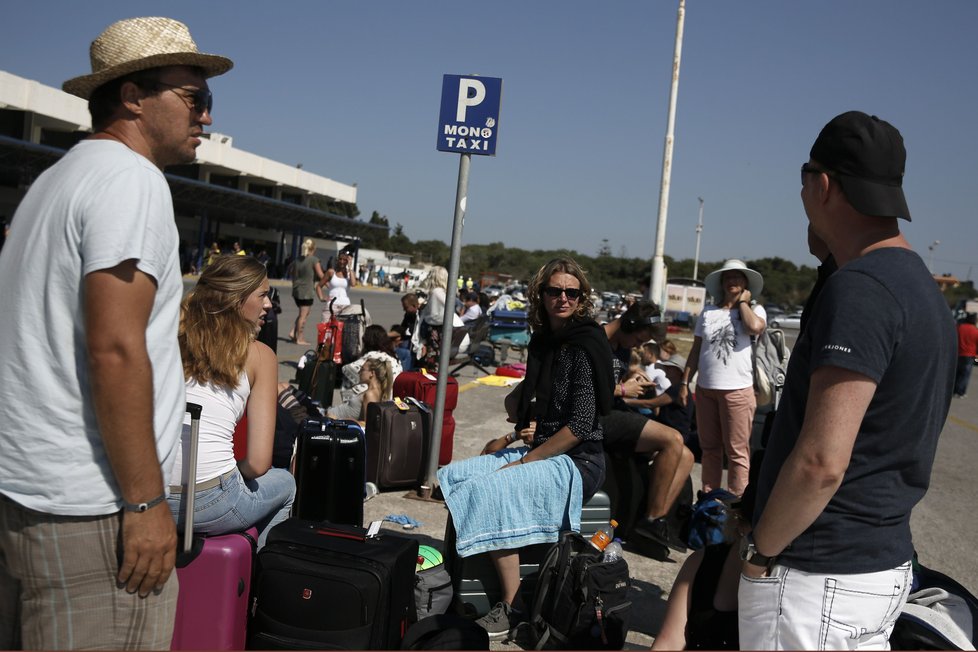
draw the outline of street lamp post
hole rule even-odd
[[[929,254],[929,270],[933,276],[934,273],[933,258],[933,253],[936,247],[940,244],[940,240],[935,240],[932,244],[928,246]]]
[[[696,229],[696,245],[694,261],[694,266],[693,281],[697,280],[698,276],[698,262],[700,251],[700,240],[703,227],[703,215],[704,201],[702,197],[698,198],[699,204],[699,214],[698,223]]]

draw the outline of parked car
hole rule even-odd
[[[773,328],[788,329],[800,329],[801,311],[789,314],[779,315],[768,318],[768,325]]]

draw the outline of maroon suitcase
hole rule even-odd
[[[191,431],[190,452],[187,466],[189,477],[184,487],[186,512],[182,550],[177,555],[177,573],[179,588],[175,624],[171,650],[245,650],[247,631],[248,609],[254,564],[257,532],[254,527],[242,532],[216,536],[193,536],[194,494],[185,489],[196,484],[196,460],[201,406],[188,402],[187,409],[191,414]]]
[[[393,388],[393,396],[399,398],[413,397],[425,403],[434,410],[438,377],[425,370],[403,372],[395,378]],[[458,381],[450,375],[447,381],[444,412],[438,463],[441,467],[452,461],[455,426],[453,411],[458,405]]]

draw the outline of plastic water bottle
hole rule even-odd
[[[613,562],[622,558],[622,548],[620,539],[616,538],[605,547],[602,562]]]
[[[600,551],[603,551],[608,544],[612,542],[614,529],[618,524],[616,520],[611,519],[609,525],[602,526],[590,539],[590,544]]]

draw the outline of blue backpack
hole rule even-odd
[[[688,546],[692,549],[700,549],[708,545],[713,545],[725,542],[724,530],[727,517],[727,502],[736,499],[735,495],[723,489],[714,489],[707,493],[699,492],[697,501],[693,506],[689,524]]]

